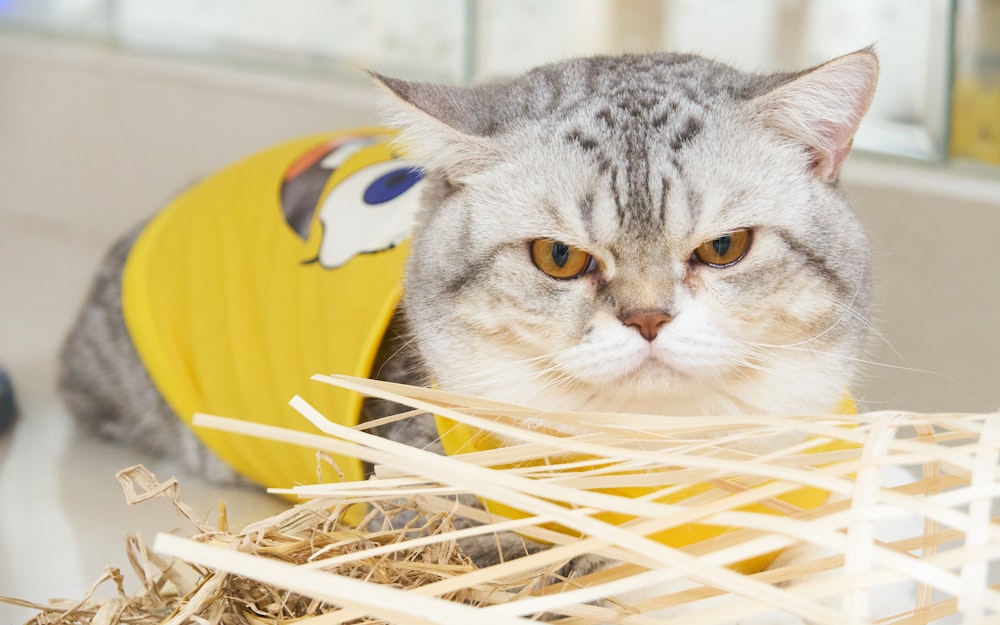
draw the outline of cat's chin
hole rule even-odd
[[[714,366],[683,368],[657,358],[647,358],[637,366],[599,377],[583,377],[564,371],[552,371],[522,378],[520,384],[486,389],[485,395],[542,409],[572,412],[601,412],[634,413],[680,416],[707,416],[773,414],[821,414],[835,409],[845,397],[848,380],[829,369],[804,372],[794,362],[774,367],[767,372],[749,373],[733,365],[719,362]]]
[[[651,360],[640,367],[597,378],[583,377],[553,370],[520,377],[516,383],[494,384],[487,380],[480,380],[478,384],[469,379],[470,385],[451,389],[547,411],[572,412],[613,412],[694,416],[718,414],[735,414],[745,412],[745,407],[740,405],[726,392],[720,392],[719,379],[701,380],[694,373],[682,371],[656,360]]]
[[[611,334],[608,340],[582,344],[572,349],[563,351],[553,362],[559,377],[572,379],[596,387],[607,387],[613,385],[623,385],[638,389],[641,394],[660,392],[665,389],[681,388],[694,382],[697,375],[697,369],[693,366],[696,359],[689,356],[684,363],[663,347],[657,349],[651,348],[649,343],[628,332],[623,332],[621,338]],[[706,363],[705,368],[718,371],[717,363]]]
[[[691,368],[677,365],[666,360],[650,356],[645,359],[637,366],[621,374],[616,382],[624,384],[632,384],[651,391],[658,389],[671,391],[677,388],[697,383],[699,376]]]
[[[698,397],[704,399],[717,395],[728,395],[726,378],[737,373],[730,364],[722,362],[708,362],[694,363],[690,356],[685,364],[675,363],[669,355],[648,350],[635,350],[629,358],[605,361],[603,371],[595,376],[593,371],[571,373],[575,379],[592,390],[597,404],[603,403],[600,398],[609,399],[615,405],[611,409],[621,412],[663,412],[671,406],[701,403],[693,400]],[[708,412],[704,409],[689,414],[707,414],[717,412],[714,408]]]

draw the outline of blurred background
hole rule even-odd
[[[113,473],[141,461],[164,477],[177,470],[168,463],[75,435],[53,392],[55,354],[103,253],[113,240],[199,177],[258,149],[298,135],[378,122],[372,89],[361,67],[411,78],[463,84],[513,75],[540,63],[580,54],[658,50],[696,51],[751,71],[795,70],[874,43],[883,65],[878,93],[842,179],[873,239],[879,336],[872,341],[865,378],[854,390],[865,410],[991,411],[1000,406],[1000,26],[1000,0],[281,0],[0,0],[0,363],[14,380],[22,415],[15,429],[0,439],[0,593],[39,601],[55,595],[79,597],[108,564],[123,566],[119,537],[124,529],[163,530],[180,524],[165,505],[126,510]],[[208,516],[218,498],[226,496],[234,522],[259,518],[282,505],[256,492],[224,492],[182,476],[185,498]],[[24,621],[32,612],[0,606],[0,624]]]

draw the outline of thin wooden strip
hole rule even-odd
[[[754,555],[756,555],[755,553]]]
[[[894,581],[898,579],[884,570],[876,569],[857,576],[841,575],[825,575],[795,583],[792,587],[796,594],[818,600],[829,597],[840,596],[858,586],[872,587]],[[660,625],[705,625],[721,623],[736,622],[761,611],[760,605],[754,601],[734,598],[733,601],[701,610],[695,615],[688,612],[664,620]],[[939,555],[935,564],[943,569],[951,567],[966,560],[972,554],[962,553],[953,553],[945,555]],[[990,589],[991,609],[1000,610],[1000,593]],[[1000,548],[992,549],[994,558],[1000,552]],[[840,622],[866,622],[841,620]]]
[[[485,526],[476,526],[402,541],[368,549],[362,552],[348,553],[300,565],[305,568],[324,569],[359,560],[366,558],[375,557],[428,545],[482,535],[495,532],[512,531],[535,524],[540,520],[535,517],[529,517]]]
[[[712,427],[729,428],[731,423],[775,423],[783,428],[804,421],[820,421],[845,420],[866,422],[901,415],[908,415],[922,423],[941,423],[957,428],[974,419],[983,419],[990,415],[951,412],[931,413],[911,413],[894,410],[868,412],[857,415],[803,415],[785,416],[763,415],[720,416],[707,420],[702,416],[665,416],[644,414],[608,413],[563,413],[547,411],[543,414],[557,418],[563,416],[569,421],[575,422],[583,417],[592,420],[603,427],[612,427],[626,423],[626,427],[663,427],[665,419],[669,420],[671,429],[678,429],[686,424],[701,429]],[[367,395],[380,396],[387,392],[439,403],[450,407],[481,411],[485,414],[537,416],[540,411],[518,405],[435,389],[342,375],[320,376],[318,377],[344,381],[363,388],[357,390]],[[978,431],[980,426],[973,426],[973,430]],[[674,428],[673,423],[680,424]]]
[[[676,572],[664,570],[660,570],[649,575],[622,581],[612,587],[597,587],[548,598],[535,600],[531,603],[512,605],[505,608],[495,608],[499,610],[505,610],[510,612],[525,613],[542,610],[562,610],[567,602],[589,601],[604,596],[611,592],[617,593],[635,589],[654,582],[666,582],[677,578]]]
[[[561,612],[569,607],[592,602],[609,597],[620,596],[657,585],[664,585],[677,579],[673,571],[665,569],[654,569],[600,584],[582,587],[556,594],[551,594],[502,603],[482,608],[486,612],[509,615],[526,615],[550,612]]]
[[[928,563],[899,553],[874,542],[867,544],[873,562],[885,568],[878,569],[878,575],[884,578],[889,575],[895,575],[897,579],[914,579],[925,582],[953,595],[961,588],[957,576],[948,571],[943,571]],[[780,517],[766,518],[762,515],[745,514],[745,521],[741,524],[734,518],[734,524],[746,528],[754,528],[786,536],[792,536],[805,543],[812,543],[834,552],[845,553],[848,546],[847,537],[833,531],[819,539],[817,535],[831,518],[827,517],[807,523]],[[852,571],[851,575],[858,579],[875,567],[869,567],[864,571]],[[715,554],[701,557],[711,559]],[[866,517],[872,512],[866,509]],[[734,517],[741,513],[730,513]]]
[[[866,511],[874,507],[877,499],[876,493],[880,488],[882,469],[874,459],[884,457],[898,426],[899,417],[894,417],[889,420],[877,422],[868,432],[868,438],[861,452],[861,469],[856,473],[854,494],[851,498],[851,509],[856,510],[860,507]],[[873,570],[873,551],[870,547],[874,542],[874,521],[869,514],[855,514],[853,519],[847,526],[847,538],[844,550],[844,569],[847,574],[863,574]],[[858,587],[849,592],[843,599],[842,606],[849,621],[867,620],[869,616],[869,594],[866,587]]]
[[[370,484],[361,482],[367,487],[348,489],[334,489],[324,488],[319,485],[306,485],[286,489],[278,488],[271,488],[267,491],[274,494],[285,494],[296,495],[302,498],[333,497],[340,497],[345,499],[345,503],[353,503],[359,501],[368,501],[374,499],[397,498],[406,498],[426,494],[449,495],[459,495],[468,493],[467,489],[447,486],[427,486],[406,488],[400,487],[384,489],[379,487],[374,487]]]
[[[954,510],[942,509],[936,510],[933,508],[923,508],[921,511],[933,517],[936,513],[940,513],[936,518],[940,521],[946,522],[960,528],[964,523],[964,515]],[[318,437],[314,435],[304,435],[301,433],[289,432],[289,435],[298,438],[305,437],[309,442],[304,443],[313,446],[321,446],[325,443],[330,443],[323,437]],[[281,431],[280,429],[268,430],[266,426],[261,426],[258,424],[244,424],[240,422],[236,422],[239,426],[235,431],[245,431],[246,426],[254,426],[250,429],[256,429],[263,428],[273,435]],[[910,498],[902,498],[901,501],[911,504],[918,500]],[[345,453],[353,453],[351,450]],[[231,422],[230,425],[236,425]]]
[[[319,429],[332,436],[366,447],[366,452],[371,459],[373,451],[377,449],[380,459],[401,463],[404,459],[409,462],[412,471],[444,483],[451,482],[479,492],[483,497],[503,502],[516,508],[536,512],[543,509],[547,518],[569,523],[570,527],[582,532],[588,527],[598,532],[615,527],[582,515],[568,514],[567,508],[549,502],[560,501],[579,506],[613,511],[628,507],[630,513],[652,517],[670,514],[674,506],[649,502],[638,502],[628,497],[563,488],[546,481],[525,479],[511,473],[461,464],[461,475],[454,474],[461,457],[452,458],[358,432],[330,421],[297,395],[290,404]]]
[[[412,410],[363,422],[352,427],[360,431],[366,431],[378,427],[424,414],[426,412],[419,410]]]
[[[902,566],[896,566],[897,570],[903,568],[907,571],[912,572],[912,563],[907,560],[902,561]],[[938,585],[946,585],[947,583],[943,584]],[[949,589],[954,591],[954,588]]]
[[[982,572],[988,560],[1000,558],[999,527],[977,508],[976,501],[998,499],[997,442],[980,433],[996,415],[935,417],[886,412],[877,418],[861,416],[850,432],[869,441],[859,449],[830,456],[804,454],[804,442],[755,457],[740,447],[740,438],[719,427],[667,421],[637,435],[588,435],[592,449],[607,448],[611,456],[588,463],[577,463],[572,477],[559,474],[572,463],[488,472],[513,475],[516,492],[534,497],[554,486],[570,492],[597,485],[615,489],[612,472],[662,467],[673,463],[631,458],[637,451],[690,463],[683,479],[699,479],[736,494],[724,497],[714,492],[697,495],[670,509],[669,518],[642,518],[580,541],[554,531],[549,533],[564,544],[520,560],[416,588],[407,592],[432,594],[449,585],[484,601],[520,603],[516,610],[548,609],[589,624],[599,620],[644,625],[656,622],[652,617],[626,613],[630,608],[609,603],[603,606],[581,605],[580,600],[628,591],[651,581],[678,578],[697,579],[704,584],[716,583],[711,568],[674,569],[665,574],[663,554],[637,552],[638,543],[620,540],[613,530],[639,535],[687,517],[736,528],[728,534],[684,548],[683,552],[696,560],[690,565],[718,565],[744,554],[799,541],[830,546],[838,554],[793,568],[775,569],[774,575],[791,576],[797,583],[786,590],[803,602],[849,597],[859,589],[904,576],[958,593],[967,588],[966,571]],[[323,550],[357,541],[346,532],[327,530],[338,508],[362,495],[374,501],[406,493],[447,505],[435,495],[471,491],[475,488],[420,476],[419,457],[403,458],[399,473],[416,475],[390,484],[310,491],[314,499],[297,512],[273,517],[271,524],[257,524],[260,535],[229,536],[222,527],[214,532],[234,547],[284,557],[308,542],[301,537],[322,526],[316,546]],[[787,505],[788,517],[767,517],[733,509],[738,501],[767,501],[764,494],[803,486],[793,471],[786,482],[769,477],[772,465],[818,474],[811,480],[842,479],[856,488],[855,509],[831,503],[809,511],[797,511]],[[597,578],[593,588],[579,593],[570,581],[560,586],[574,594],[538,593],[546,599],[531,597],[530,583],[518,580],[560,563],[559,558],[582,552],[620,555],[649,563],[656,574],[648,575],[636,568]],[[875,518],[889,519],[908,510],[924,515],[930,525],[947,520],[957,527],[890,545],[877,544],[866,532]],[[763,602],[749,594],[744,601],[735,596],[726,609],[688,615],[687,623],[706,625],[738,613],[740,618],[770,608],[773,596]],[[877,465],[915,465],[924,464],[924,480],[889,490],[879,488],[872,479]],[[831,562],[850,557],[854,547],[865,564],[852,572],[838,568],[825,577],[802,581],[809,574],[830,569]],[[975,578],[978,611],[1000,610],[1000,594]],[[925,446],[919,449],[886,426],[894,418],[923,434],[936,428],[944,434],[914,438]],[[843,427],[845,420],[814,417],[802,428],[786,418],[774,418],[798,431]],[[540,516],[533,521],[585,522],[594,509],[560,510],[552,517]],[[352,450],[398,462],[382,444],[358,437]],[[562,453],[575,437],[557,436],[555,444],[531,442],[534,454]],[[967,535],[973,528],[980,532],[978,550],[968,543],[955,549],[941,543],[945,536]],[[212,625],[220,618],[219,603],[209,603],[203,612],[189,614],[192,620]],[[324,623],[343,622],[366,614],[355,607],[322,617]],[[681,430],[718,435],[715,440],[671,441]],[[98,610],[100,620],[115,621],[120,607],[109,602]],[[425,570],[434,565],[385,562],[376,566]],[[745,436],[753,438],[772,432],[744,421]],[[474,400],[452,406],[455,412],[467,411],[483,417]],[[922,559],[901,555],[908,545],[925,549]],[[816,458],[836,458],[829,466],[809,468]],[[858,526],[863,530],[845,538],[838,528]],[[760,575],[751,579],[766,586],[775,582],[775,577]],[[650,500],[681,485],[674,484],[644,497]],[[941,450],[945,438],[965,444]],[[376,540],[395,536],[391,531],[369,535]],[[460,460],[449,458],[453,468],[465,470]],[[351,442],[339,440],[339,449],[352,449]],[[723,592],[704,586],[691,592]],[[629,507],[649,503],[628,498]],[[264,625],[263,619],[250,615],[249,622]],[[528,525],[521,532],[548,530]],[[498,419],[513,427],[517,419]],[[541,482],[541,490],[523,484]],[[747,589],[722,586],[733,593]],[[986,615],[977,625],[996,619]],[[616,546],[626,542],[630,553]],[[728,468],[742,463],[744,471]],[[883,447],[877,454],[872,441]]]
[[[525,571],[541,570],[554,563],[567,559],[557,552],[558,548],[554,548],[511,561],[472,571],[459,576],[448,578],[422,586],[409,589],[408,592],[428,596],[438,596],[486,583],[495,583],[499,580],[509,577],[515,578],[522,577]],[[310,619],[308,622],[315,625],[337,625],[364,616],[364,613],[356,609],[343,609],[337,612]],[[496,598],[500,597],[503,593],[495,593]],[[627,625],[627,621],[622,625]]]
[[[397,462],[403,458],[414,459],[419,465],[417,471],[433,478],[457,481],[470,480],[484,491],[483,496],[494,499],[541,516],[547,516],[582,532],[660,559],[666,565],[686,573],[696,579],[708,580],[732,592],[757,597],[773,606],[780,606],[804,617],[808,616],[820,622],[836,623],[836,612],[815,602],[805,601],[787,591],[761,584],[727,569],[707,564],[656,542],[591,517],[574,515],[562,507],[527,494],[517,489],[526,487],[536,490],[517,478],[500,472],[491,472],[477,467],[466,467],[459,476],[441,464],[441,456],[382,439],[379,446],[395,455]],[[330,422],[298,396],[289,403],[315,425],[350,440],[356,440],[363,434]],[[445,475],[439,473],[443,468]]]
[[[971,549],[982,549],[989,545],[993,499],[989,487],[995,485],[992,479],[992,474],[1000,459],[1000,453],[995,443],[1000,442],[1000,418],[984,422],[975,456],[975,465],[969,490],[981,491],[982,495],[971,500],[969,504],[969,524],[965,532],[965,545]],[[959,597],[959,610],[966,622],[980,622],[985,616],[985,595],[989,572],[986,560],[965,562],[961,567],[961,576],[963,583],[963,591]]]
[[[925,625],[956,613],[958,599],[953,597],[930,604],[923,608],[915,611],[912,615],[904,615],[901,617],[896,617],[891,620],[891,625]],[[994,585],[990,587],[996,590],[1000,590],[1000,585]],[[994,616],[990,621],[997,621],[997,615]]]
[[[918,437],[927,442],[931,442],[935,444],[943,444],[955,439],[945,435],[937,435],[934,427],[928,424],[916,425],[915,430]],[[929,460],[922,463],[923,482],[939,482],[944,473],[941,468],[941,463],[935,460]],[[918,612],[929,608],[932,601],[932,589],[929,585],[920,583],[915,594],[916,606]],[[927,540],[919,546],[921,555],[933,555],[936,551],[941,542],[934,542]],[[939,525],[936,521],[924,518],[924,537],[938,533]],[[936,488],[932,486],[924,489],[924,493],[939,494],[942,487]],[[950,432],[946,434],[954,434]]]
[[[454,420],[510,438],[551,444],[555,450],[571,453],[582,453],[621,459],[625,458],[656,461],[657,457],[653,454],[645,454],[640,451],[612,448],[588,442],[574,441],[512,426],[462,413],[393,392],[386,391],[378,396],[400,403],[410,404],[430,412],[435,412]],[[898,448],[927,456],[928,452],[943,462],[965,470],[970,470],[970,461],[966,454],[950,452],[950,448],[943,448],[897,439],[894,444]],[[815,435],[838,439],[861,445],[865,442],[864,436],[854,428],[832,427],[808,423],[796,428],[794,422],[785,420],[791,431],[800,430]],[[370,386],[366,380],[341,376],[313,376],[314,380],[364,393]],[[736,471],[742,470],[739,464],[698,457],[681,456],[674,459],[677,464],[683,466],[704,466],[708,463]],[[813,484],[818,487],[845,495],[850,495],[850,488],[842,481],[825,484]],[[905,414],[894,411],[875,414],[890,418]],[[789,474],[775,475],[763,472],[777,479],[787,478]],[[758,472],[765,465],[753,465]],[[768,422],[775,418],[766,418]]]
[[[530,497],[533,502],[544,502],[540,497],[551,500],[561,500],[566,497],[578,506],[601,509],[618,509],[629,504],[632,500],[626,497],[559,488],[540,481],[523,479],[510,474],[459,464],[455,459],[414,448],[341,426],[336,437],[325,436],[199,413],[194,416],[194,423],[199,426],[283,441],[340,454],[351,455],[373,464],[401,461],[392,454],[402,452],[406,455],[411,451],[417,454],[416,459],[410,456],[410,471],[416,473],[424,473],[433,465],[435,477],[443,482],[453,481],[455,469],[482,477],[493,474],[500,482],[516,482],[527,495],[518,490],[504,490],[517,500]],[[667,504],[644,503],[641,507],[637,504],[635,512],[652,516],[663,514],[671,509]],[[483,483],[499,490],[498,484],[462,479],[465,489],[478,490]],[[562,516],[568,510],[558,505],[545,503],[545,508]],[[502,500],[503,496],[482,492],[485,497]],[[349,441],[364,440],[374,445],[369,446]],[[315,416],[325,419],[309,405],[308,410],[313,410]],[[522,503],[511,504],[520,508]],[[387,447],[394,451],[385,452]],[[297,402],[299,408],[304,405]]]
[[[282,588],[337,605],[346,606],[364,613],[394,622],[412,625],[464,625],[473,622],[489,625],[529,625],[531,621],[498,614],[492,614],[457,603],[402,590],[384,585],[367,583],[329,573],[307,570],[301,567],[236,551],[214,547],[168,534],[161,533],[156,536],[153,549],[159,553],[176,557],[219,571],[245,576],[276,587]]]
[[[701,416],[668,416],[641,414],[611,413],[561,413],[547,410],[544,414],[546,419],[557,421],[594,423],[604,428],[640,428],[644,429],[667,428],[677,433],[687,427],[707,431],[717,431],[739,426],[773,425],[784,431],[799,429],[795,425],[812,422],[866,423],[903,415],[917,423],[939,424],[960,431],[965,431],[974,436],[979,429],[980,425],[968,425],[975,420],[981,420],[995,415],[950,412],[936,413],[916,413],[888,410],[864,413],[857,415],[805,415],[783,416],[767,415],[715,416],[710,421]],[[446,391],[341,375],[314,376],[314,379],[338,386],[350,385],[352,389],[367,395],[384,397],[385,393],[418,399],[452,408],[479,411],[483,414],[537,416],[541,412],[525,407]]]

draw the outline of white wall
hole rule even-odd
[[[103,250],[118,234],[156,209],[166,199],[204,173],[269,144],[304,133],[375,122],[370,88],[309,82],[125,54],[111,49],[3,34],[0,38],[0,221],[0,357],[22,384],[47,388],[53,354]],[[872,360],[888,365],[873,367],[858,394],[874,408],[903,407],[924,410],[991,410],[1000,406],[1000,244],[1000,185],[925,166],[878,164],[855,156],[845,172],[846,184],[875,240],[876,276],[880,294],[878,326],[892,347],[875,340]]]

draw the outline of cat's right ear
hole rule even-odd
[[[874,95],[879,69],[878,61],[873,49],[869,47],[837,58],[800,74],[757,100],[759,108],[767,123],[803,145],[813,155],[813,171],[828,183],[836,180],[843,162],[850,151],[852,142],[862,117],[868,109]]]
[[[426,169],[443,171],[449,179],[459,182],[465,177],[479,172],[497,162],[500,157],[493,140],[488,136],[490,128],[481,121],[491,119],[491,102],[485,101],[480,90],[401,80],[369,72],[386,95],[382,104],[384,117],[389,125],[401,131],[398,141],[406,157],[420,162]]]

